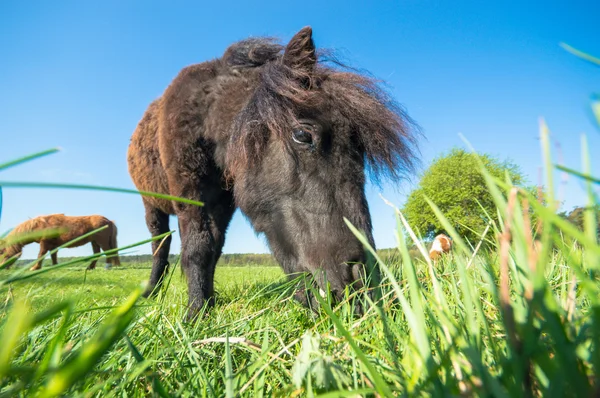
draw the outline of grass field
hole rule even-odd
[[[116,267],[110,270],[105,270],[101,261],[95,270],[87,271],[84,266],[64,268],[56,272],[49,272],[19,284],[11,290],[12,299],[22,298],[27,300],[32,308],[36,309],[59,303],[64,300],[73,300],[75,307],[80,310],[91,307],[113,306],[123,302],[130,294],[148,280],[151,268],[150,264],[132,266],[125,261],[121,267]],[[283,278],[283,273],[279,268],[271,267],[222,267],[217,270],[216,277],[216,285],[219,291],[229,296],[238,291],[242,294],[244,290],[253,287],[275,283]],[[179,305],[186,303],[178,297],[187,297],[187,289],[183,275],[177,270],[171,279],[167,300],[171,300]],[[52,268],[47,260],[45,268]],[[151,304],[156,300],[145,300]]]
[[[496,181],[482,169],[497,208],[497,217],[490,217],[489,229],[481,237],[482,247],[464,242],[432,202],[432,207],[455,242],[453,255],[436,264],[429,262],[423,247],[422,256],[407,247],[407,240],[418,247],[420,242],[398,211],[398,249],[381,258],[373,251],[383,275],[378,302],[366,303],[364,315],[355,315],[350,300],[334,305],[322,298],[317,314],[293,302],[291,288],[278,267],[220,267],[217,272],[217,306],[194,324],[183,323],[187,291],[178,266],[159,297],[150,301],[140,297],[141,285],[149,276],[149,265],[128,264],[109,270],[84,271],[89,259],[76,259],[32,273],[25,267],[12,270],[0,269],[0,396],[162,397],[365,396],[483,396],[506,397],[564,396],[584,397],[600,395],[600,254],[594,208],[598,202],[591,186],[600,182],[588,175],[589,201],[582,232],[555,213],[550,172],[545,204],[540,203],[528,192],[513,188],[509,181]],[[542,131],[547,170],[551,170],[547,132]],[[584,156],[583,176],[590,171]]]
[[[279,267],[223,267],[217,270],[218,307],[193,326],[183,323],[187,294],[182,274],[176,269],[164,294],[155,300],[127,300],[149,276],[150,266],[124,266],[110,270],[85,271],[85,263],[50,271],[3,288],[3,320],[12,306],[11,318],[4,326],[3,342],[10,341],[11,326],[22,326],[24,334],[9,365],[4,360],[2,396],[26,395],[53,396],[65,391],[70,396],[318,396],[463,395],[530,396],[554,391],[557,396],[583,396],[597,386],[594,360],[597,310],[583,288],[572,289],[573,270],[566,262],[584,259],[584,250],[553,253],[544,274],[545,294],[536,301],[537,290],[528,292],[530,279],[513,278],[511,303],[514,313],[512,327],[502,310],[499,256],[493,253],[462,259],[449,259],[431,268],[423,261],[389,265],[391,273],[385,281],[383,307],[374,307],[361,318],[353,317],[348,303],[334,310],[325,302],[320,314],[312,313],[293,301]],[[524,270],[511,259],[512,278]],[[596,277],[589,280],[595,290],[600,287]],[[401,299],[393,304],[391,295]],[[20,275],[20,270],[4,272]],[[28,308],[19,307],[24,299]]]

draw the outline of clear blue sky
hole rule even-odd
[[[600,1],[541,2],[411,1],[380,2],[374,7],[358,1],[246,2],[120,1],[98,1],[0,1],[0,162],[59,145],[63,152],[0,173],[0,180],[84,183],[134,188],[127,171],[126,154],[130,136],[148,104],[161,93],[182,67],[219,56],[230,43],[248,36],[271,35],[286,41],[302,26],[312,25],[317,46],[339,49],[349,64],[365,69],[388,82],[391,93],[423,128],[426,139],[421,142],[423,166],[451,147],[463,145],[457,133],[463,133],[477,150],[515,161],[535,184],[541,163],[538,135],[538,118],[545,117],[567,165],[579,168],[580,134],[587,133],[592,153],[599,154],[600,134],[591,121],[588,103],[591,93],[600,91],[600,70],[572,56],[558,46],[561,41],[600,56]],[[117,222],[121,246],[148,238],[141,199],[135,195],[57,190],[5,189],[1,232],[29,218],[43,214],[62,212],[72,215],[103,214]],[[393,211],[379,199],[379,189],[369,185],[368,192],[374,223],[376,244],[380,247],[395,246]],[[238,212],[230,227],[224,252],[267,252],[265,242],[254,234],[247,221]],[[417,178],[411,182],[401,181],[384,184],[382,194],[400,207]],[[581,183],[571,178],[562,194],[567,210],[584,202]],[[89,254],[91,247],[68,250],[63,255]],[[38,249],[32,246],[25,250],[25,258],[34,257]],[[595,175],[600,175],[600,160],[593,158]],[[173,243],[173,252],[179,252],[179,237]],[[137,253],[150,253],[148,244]]]

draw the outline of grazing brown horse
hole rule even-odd
[[[40,250],[38,256],[39,260],[30,270],[36,270],[42,268],[43,257],[46,253],[96,229],[106,226],[108,227],[65,247],[70,248],[77,247],[91,242],[94,254],[100,253],[101,249],[105,251],[117,248],[117,229],[115,223],[100,215],[82,216],[66,216],[62,214],[53,214],[34,218],[20,224],[11,231],[5,239],[7,240],[16,239],[17,241],[7,247],[2,248],[0,243],[0,258],[3,254],[7,258],[21,255],[22,249],[25,245],[36,242],[40,244]],[[106,258],[107,264],[120,265],[119,255],[115,254]],[[57,265],[57,251],[51,254],[52,265]],[[94,259],[87,269],[94,269],[98,259]],[[50,232],[44,235],[45,230]],[[23,239],[18,238],[23,235]]]
[[[169,231],[169,214],[177,214],[182,243],[181,262],[188,284],[188,319],[194,318],[202,306],[214,304],[214,272],[224,244],[226,228],[238,206],[252,224],[256,232],[265,234],[272,252],[287,274],[306,273],[314,275],[319,288],[326,291],[328,283],[334,298],[342,299],[346,286],[359,287],[364,276],[366,256],[363,246],[343,221],[345,217],[373,243],[371,220],[364,189],[367,167],[375,178],[384,174],[395,179],[413,167],[416,132],[415,125],[373,79],[316,54],[311,27],[304,27],[284,47],[266,38],[252,38],[231,45],[220,58],[186,67],[175,78],[160,98],[151,103],[132,136],[128,154],[129,172],[138,189],[174,195],[203,202],[203,207],[143,196],[147,225],[153,237]],[[154,259],[147,296],[156,291],[168,268],[169,238],[152,244]],[[305,304],[312,303],[311,298],[299,291],[296,296]]]
[[[438,234],[434,239],[431,247],[429,253],[430,259],[435,261],[439,259],[443,255],[451,251],[452,247],[452,242],[451,238],[444,234]]]

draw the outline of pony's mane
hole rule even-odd
[[[15,237],[18,241],[20,235],[24,235],[38,230],[43,229],[46,224],[45,220],[44,220],[39,217],[31,219],[19,224],[14,228],[10,232],[4,239],[0,240],[0,243],[5,244],[5,241]],[[18,242],[6,247],[0,249],[0,254],[8,254],[8,257],[11,257],[20,252],[25,244],[24,242]]]
[[[64,213],[57,213],[48,215],[40,216],[30,219],[19,224],[11,231],[9,235],[15,235],[28,233],[37,231],[39,230],[51,228],[49,224],[49,220],[57,217],[64,216]]]
[[[45,220],[39,217],[35,217],[37,218],[30,219],[18,225],[13,229],[9,235],[17,235],[36,231],[43,228],[46,224]]]
[[[366,73],[351,68],[336,59],[332,50],[322,50],[317,53],[315,66],[309,71],[287,66],[284,61],[284,46],[278,44],[271,38],[252,38],[235,43],[226,50],[222,60],[230,67],[261,67],[260,82],[247,106],[238,116],[234,123],[229,151],[228,172],[233,176],[259,161],[266,147],[268,136],[265,126],[287,143],[289,126],[298,121],[294,110],[309,110],[328,106],[350,122],[356,143],[364,152],[367,165],[373,179],[379,182],[379,177],[386,176],[394,179],[413,171],[418,160],[416,140],[420,129],[384,89],[381,83]]]

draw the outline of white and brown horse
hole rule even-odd
[[[434,239],[432,245],[430,249],[429,254],[431,260],[436,261],[443,255],[450,252],[452,248],[452,242],[451,238],[444,234],[438,234]]]

